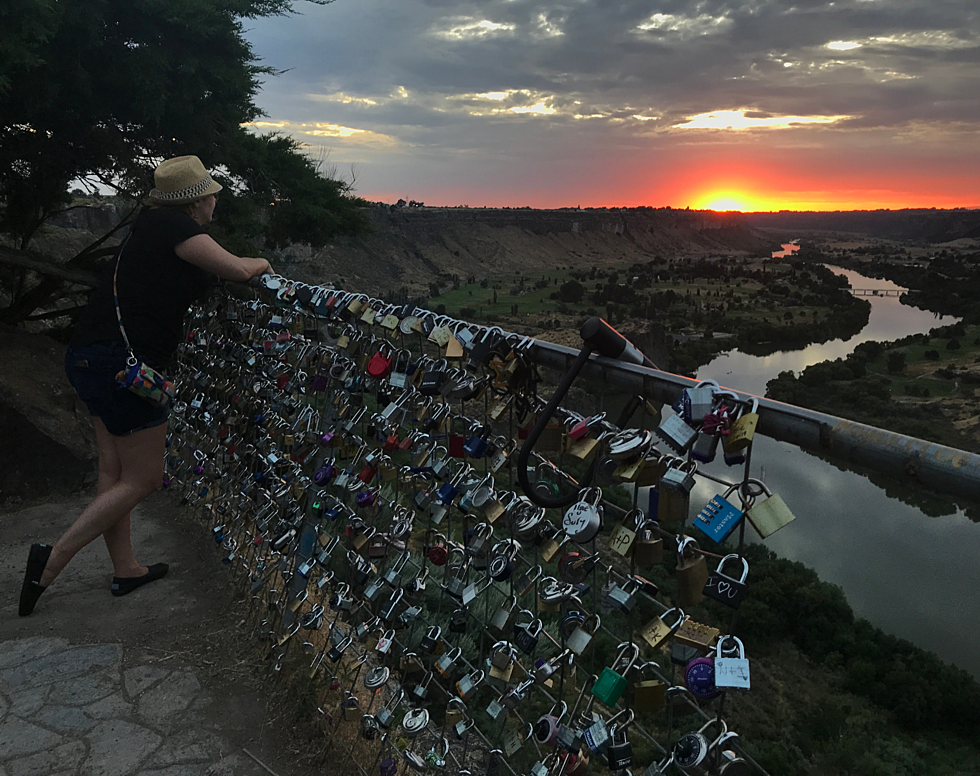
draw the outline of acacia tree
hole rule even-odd
[[[196,153],[210,169],[218,168],[231,196],[222,204],[224,230],[238,245],[261,238],[265,244],[280,245],[291,240],[319,243],[333,235],[358,231],[365,221],[346,183],[325,178],[294,141],[283,137],[250,135],[241,125],[262,115],[254,100],[262,77],[276,74],[273,69],[259,64],[243,33],[243,19],[290,13],[292,0],[6,0],[0,10],[0,228],[25,252],[41,224],[69,204],[69,183],[79,180],[98,181],[132,197],[148,190],[154,166],[161,158]],[[7,323],[20,321],[51,300],[63,283],[48,276],[0,312]],[[110,251],[100,239],[67,263],[75,268],[90,269]],[[257,219],[259,207],[269,212]]]

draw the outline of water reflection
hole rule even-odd
[[[872,340],[884,341],[899,339],[912,334],[926,332],[935,327],[955,323],[958,319],[951,316],[944,316],[901,304],[898,297],[865,297],[872,305],[868,324],[860,333],[846,340],[839,339],[793,351],[782,351],[766,356],[753,356],[736,350],[720,356],[698,370],[698,379],[711,379],[731,388],[759,395],[764,395],[766,383],[784,370],[798,373],[808,366],[823,361],[846,357],[860,343]],[[896,289],[901,288],[890,281],[869,278],[855,271],[828,265],[834,272],[845,276],[853,288],[869,288]]]
[[[953,505],[951,513],[930,519],[917,508],[888,497],[880,487],[859,473],[842,470],[792,445],[758,436],[753,446],[753,470],[764,471],[767,483],[784,498],[798,519],[763,542],[781,556],[800,561],[816,570],[823,580],[841,585],[854,611],[889,633],[903,637],[980,676],[980,595],[980,565],[976,561],[976,549],[980,544],[980,526]],[[702,478],[692,494],[692,511],[716,494],[717,486]],[[708,466],[706,470],[724,478],[733,474],[722,462]],[[759,540],[749,526],[747,535]]]
[[[976,561],[976,549],[980,544],[980,526],[949,500],[876,474],[868,475],[840,467],[789,444],[757,436],[753,451],[753,474],[764,472],[766,480],[786,501],[799,519],[764,541],[781,556],[802,562],[815,569],[823,580],[841,585],[855,612],[890,633],[903,637],[980,676],[980,595],[980,565]],[[786,369],[797,373],[811,364],[848,355],[860,342],[893,340],[956,322],[956,318],[938,315],[901,304],[897,297],[866,297],[872,306],[869,324],[856,336],[762,357],[735,352],[717,358],[697,372],[700,379],[712,379],[735,389],[762,395],[767,381]],[[889,281],[870,278],[854,271],[830,266],[857,288],[900,288]],[[692,512],[718,491],[716,486],[701,478],[692,496]],[[706,469],[719,476],[733,476],[721,462]]]

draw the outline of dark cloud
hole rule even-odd
[[[336,154],[358,160],[383,177],[384,166],[408,170],[418,149],[442,153],[447,164],[504,165],[512,174],[535,175],[528,162],[553,172],[569,162],[568,154],[587,152],[608,168],[630,167],[623,154],[644,153],[648,159],[663,151],[707,144],[755,147],[760,132],[772,146],[804,136],[810,146],[859,147],[871,128],[900,141],[907,159],[912,135],[925,147],[951,132],[958,150],[980,122],[980,17],[975,0],[842,0],[838,2],[767,0],[680,0],[603,2],[599,0],[484,0],[480,2],[339,0],[325,7],[298,4],[301,15],[255,21],[248,35],[265,64],[290,71],[267,82],[258,100],[269,116],[306,141],[331,144]],[[769,128],[740,133],[676,129],[701,114],[741,110],[750,121],[769,122],[784,117],[836,120],[793,130]],[[303,135],[316,122],[365,132]]]

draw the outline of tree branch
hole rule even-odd
[[[46,276],[90,287],[94,287],[97,283],[97,278],[95,274],[81,270],[68,268],[63,265],[58,265],[22,254],[11,249],[0,247],[0,264],[25,268]]]

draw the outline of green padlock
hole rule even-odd
[[[613,708],[621,697],[627,685],[626,675],[640,656],[640,650],[638,644],[626,642],[619,645],[616,657],[611,667],[604,667],[599,677],[591,689],[591,694],[608,707]]]

